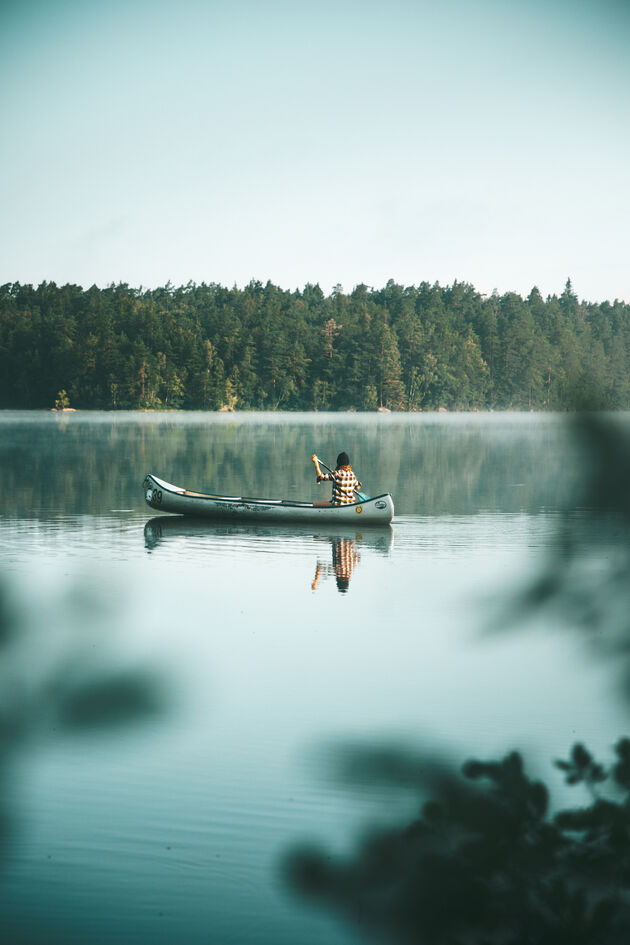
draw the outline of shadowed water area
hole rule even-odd
[[[627,510],[617,507],[617,480],[600,480],[594,501],[588,499],[589,446],[557,415],[264,415],[2,412],[0,416],[0,897],[4,925],[15,943],[353,943],[380,936],[386,942],[554,941],[538,914],[529,940],[510,925],[531,919],[530,875],[551,891],[540,915],[565,913],[578,924],[566,941],[617,941],[620,913],[593,911],[615,885],[602,867],[581,908],[572,899],[581,888],[577,870],[558,876],[558,862],[582,861],[553,819],[556,811],[595,804],[608,783],[616,805],[624,791],[628,698]],[[392,528],[374,529],[215,523],[157,514],[143,503],[142,480],[148,472],[190,489],[226,494],[314,500],[328,497],[330,486],[316,486],[310,455],[315,452],[330,464],[344,448],[367,493],[391,492],[397,509]],[[479,824],[505,824],[506,811],[515,836],[538,837],[525,867]],[[589,445],[599,457],[628,436],[628,418],[617,416],[610,438]],[[478,860],[456,838],[482,836]],[[516,889],[489,920],[498,899],[488,889]],[[605,765],[575,751],[583,742]],[[436,836],[448,836],[449,866]],[[616,835],[627,839],[626,821],[617,819]],[[605,468],[622,468],[617,453]]]

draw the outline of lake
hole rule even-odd
[[[624,670],[612,642],[577,631],[574,622],[542,606],[516,619],[518,597],[564,553],[558,540],[569,514],[579,534],[583,510],[572,500],[581,478],[581,452],[563,416],[531,414],[332,414],[56,413],[0,411],[0,748],[0,894],[4,927],[13,943],[222,943],[342,945],[364,941],[362,928],[297,895],[287,880],[286,857],[303,843],[347,855],[370,824],[391,824],[416,810],[418,796],[370,777],[341,778],[338,767],[375,745],[417,752],[459,767],[467,758],[497,758],[519,748],[532,772],[567,793],[552,764],[580,740],[604,757],[628,726]],[[148,472],[195,490],[313,500],[328,497],[330,486],[316,486],[310,455],[315,452],[329,464],[345,449],[367,493],[391,492],[397,509],[392,527],[373,531],[203,523],[156,515],[143,501],[142,480]],[[578,563],[587,578],[607,567],[609,545],[592,541]]]

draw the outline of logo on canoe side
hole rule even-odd
[[[380,510],[385,509],[386,507],[386,503],[382,501],[378,501],[375,503],[375,507]]]
[[[355,510],[357,514],[361,514],[363,510],[362,506],[358,505]]]

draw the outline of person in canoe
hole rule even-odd
[[[336,470],[328,472],[322,472],[318,458],[314,453],[311,457],[316,469],[317,479],[318,484],[324,481],[332,481],[332,499],[328,502],[315,502],[315,506],[341,505],[350,504],[357,501],[356,493],[361,487],[361,483],[353,472],[347,452],[342,452],[338,455]]]

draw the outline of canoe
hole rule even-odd
[[[228,496],[199,493],[166,482],[149,473],[145,478],[143,484],[145,500],[152,509],[176,514],[217,519],[239,519],[251,521],[295,522],[348,525],[390,525],[394,514],[394,505],[391,495],[387,493],[341,506],[317,506],[312,503],[291,500]]]

